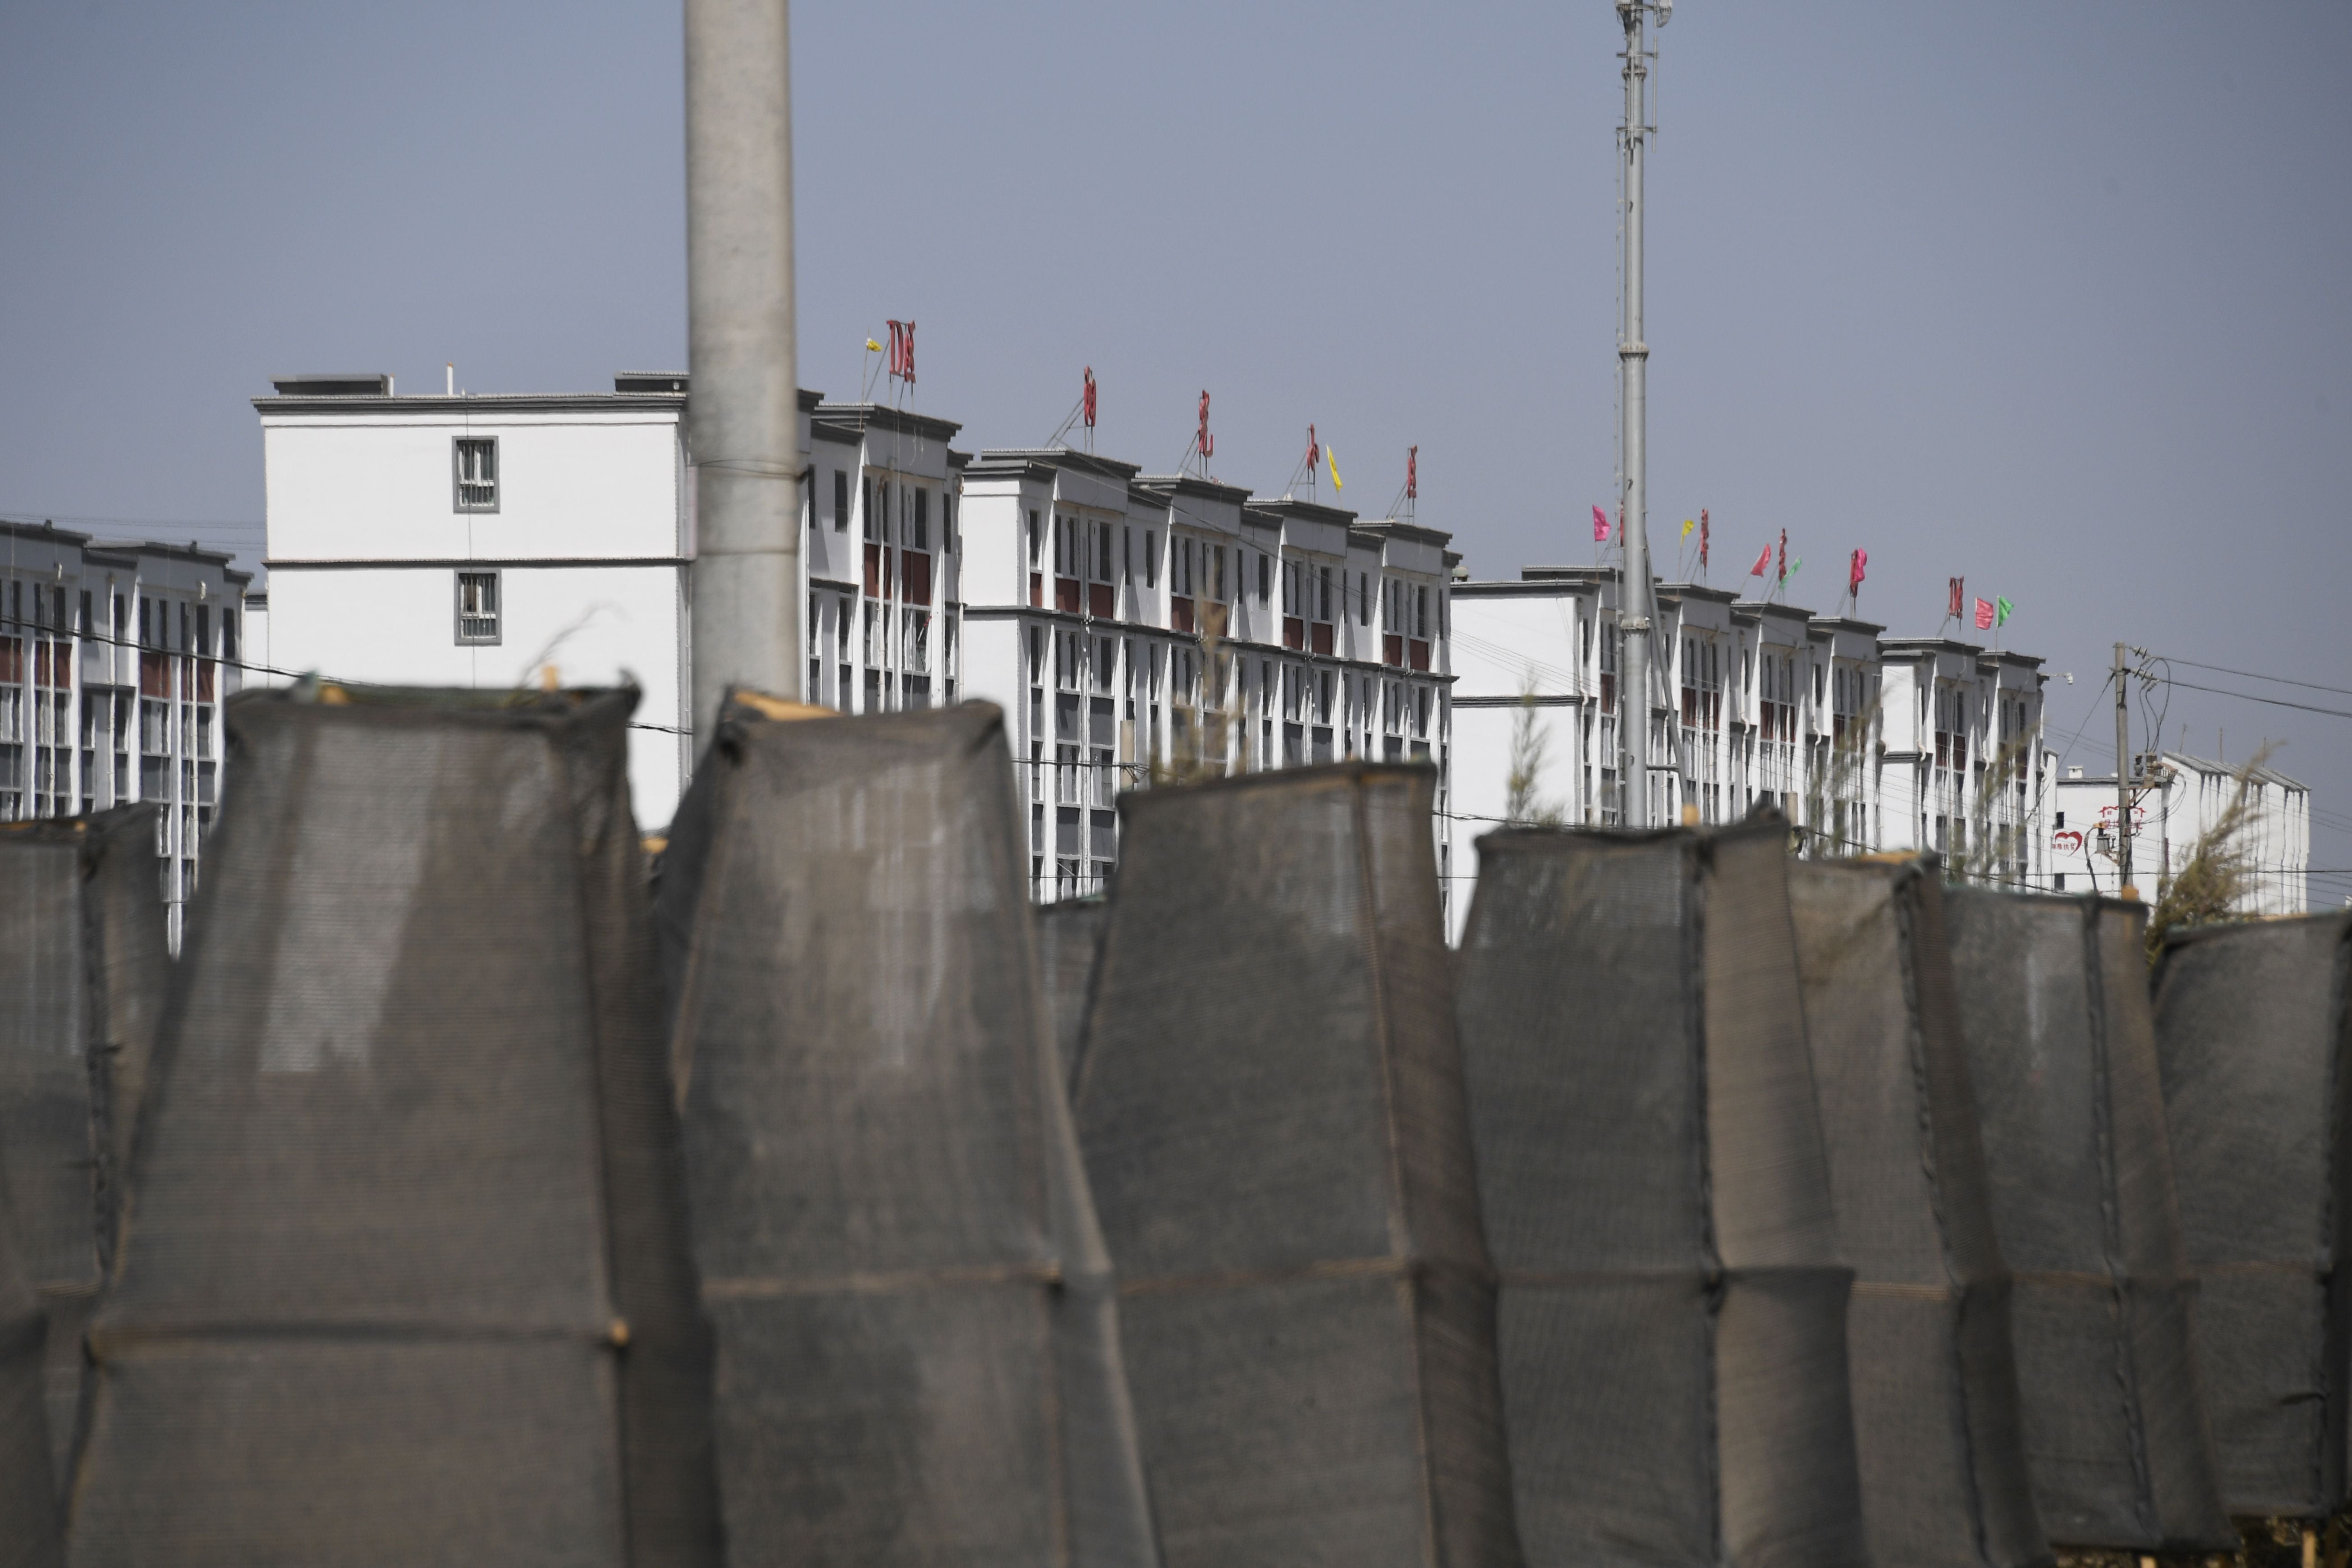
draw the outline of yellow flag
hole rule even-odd
[[[866,342],[866,349],[870,352],[882,352],[882,345],[872,338],[868,338]]]
[[[1696,520],[1685,520],[1681,531],[1681,537],[1685,540],[1689,537],[1696,526]]]
[[[1336,466],[1336,450],[1327,444],[1324,449],[1335,490],[1344,489],[1343,481],[1338,472]]]

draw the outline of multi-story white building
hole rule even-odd
[[[83,533],[0,521],[6,555],[0,575],[0,821],[64,816],[138,803],[158,804],[158,847],[173,943],[179,941],[183,906],[196,887],[202,843],[219,799],[223,737],[220,704],[241,685],[243,600],[251,574],[230,568],[231,556],[186,544],[96,542]]]
[[[1700,583],[1657,584],[1656,684],[1647,707],[1652,822],[1728,823],[1766,804],[1785,814],[1813,854],[1934,848],[1958,872],[2003,884],[2038,886],[2046,873],[2048,837],[2034,828],[2051,781],[2036,742],[2042,723],[2040,660],[1939,638],[1885,638],[1879,625],[1735,595]],[[1624,815],[1618,765],[1621,641],[1617,567],[1527,567],[1518,580],[1454,584],[1454,808],[1448,824],[1454,865],[1474,872],[1475,837],[1509,819],[1614,825]]]
[[[1290,498],[1265,501],[1199,474],[1144,477],[1135,466],[1071,450],[956,452],[957,424],[885,405],[834,405],[802,392],[809,698],[845,711],[873,713],[984,697],[1005,708],[1030,821],[1033,886],[1044,900],[1097,892],[1117,856],[1116,793],[1169,771],[1246,771],[1353,757],[1427,759],[1439,766],[1442,804],[1450,753],[1449,536],[1401,519],[1365,523],[1350,512]],[[641,823],[666,823],[688,775],[694,470],[686,443],[686,376],[651,373],[617,375],[612,394],[395,396],[389,376],[283,377],[256,405],[263,422],[270,588],[264,621],[270,665],[352,681],[471,686],[635,681],[645,692],[631,745],[632,788]]]
[[[961,562],[958,511],[960,475],[966,458],[948,446],[960,426],[948,421],[879,405],[826,405],[804,391],[808,462],[805,569],[809,585],[807,700],[847,712],[871,712],[949,704],[959,700]]]
[[[2170,752],[2137,757],[2132,797],[2132,884],[2151,902],[2188,864],[2200,840],[2230,809],[2243,782],[2246,816],[2231,844],[2248,877],[2248,889],[2237,902],[2238,912],[2254,916],[2301,914],[2308,909],[2309,792],[2305,784],[2264,766],[2221,763]],[[2053,890],[2115,892],[2122,882],[2116,779],[2071,765],[2053,791],[2049,866]]]
[[[683,377],[622,374],[612,393],[512,395],[394,395],[390,376],[276,377],[277,395],[255,399],[263,436],[269,663],[352,682],[497,688],[537,685],[548,675],[577,686],[634,680],[644,691],[630,740],[632,786],[641,821],[667,823],[689,765],[686,638],[691,515],[683,437]]]
[[[1360,521],[1353,513],[1292,498],[1254,502],[1246,490],[1198,475],[1143,476],[1136,466],[1066,449],[986,451],[962,470],[969,691],[1006,710],[1030,823],[1032,883],[1041,902],[1098,892],[1117,856],[1116,793],[1165,773],[1246,772],[1351,758],[1429,760],[1439,768],[1442,802],[1450,752],[1447,535],[1406,521]]]

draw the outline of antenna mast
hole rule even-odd
[[[1624,563],[1619,606],[1625,678],[1620,696],[1619,741],[1624,760],[1621,773],[1625,793],[1621,822],[1632,827],[1651,826],[1648,774],[1654,607],[1646,530],[1646,343],[1643,340],[1643,177],[1649,87],[1648,30],[1652,13],[1661,26],[1670,18],[1672,0],[1614,0],[1625,37],[1623,58],[1624,115],[1619,136],[1622,184],[1622,288],[1619,346],[1621,390],[1620,515]]]

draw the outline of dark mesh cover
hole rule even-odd
[[[2009,1276],[1994,1237],[1987,1174],[1959,1028],[1940,881],[1931,862],[1795,862],[1789,871],[1804,1001],[1842,1252],[1856,1274],[1847,1321],[1849,1372],[1871,1560],[1881,1568],[1922,1564],[2001,1568],[2050,1561],[2026,1471],[2009,1323]]]
[[[1088,994],[1109,907],[1104,900],[1085,900],[1046,906],[1036,910],[1036,942],[1055,1048],[1066,1083],[1074,1079]]]
[[[1954,967],[2000,1248],[2012,1271],[2011,1321],[2029,1469],[2043,1529],[2058,1544],[2150,1551],[2234,1551],[2238,1540],[2222,1508],[2191,1345],[2195,1285],[2183,1251],[2154,1044],[2140,905],[1954,888],[1946,898]]]
[[[2339,1263],[2352,1248],[2352,1205],[2346,1189],[2352,1169],[2343,1133],[2351,1120],[2352,913],[2324,917],[2207,928],[2172,936],[2166,947],[2155,1008],[2167,1116],[2189,1261],[2198,1274],[2197,1342],[2224,1498],[2233,1514],[2324,1517],[2347,1507],[2346,1431],[2352,1398],[2352,1279]]]
[[[69,1456],[81,1384],[81,1339],[97,1295],[127,1131],[170,964],[153,840],[156,809],[146,805],[80,819],[28,823],[0,829],[0,1163],[12,1194],[22,1265],[45,1310],[47,1331],[47,1419],[59,1482]]]
[[[5,1173],[0,1173],[0,1568],[52,1568],[63,1563],[47,1420],[44,1407],[44,1344],[48,1333],[45,1315],[24,1268],[17,1242],[18,1228],[8,1205]],[[0,862],[12,857],[0,851]]]
[[[708,1423],[708,1358],[695,1312],[640,851],[628,808],[623,742],[635,695],[409,694],[335,706],[266,692],[227,705],[234,773],[159,1035],[108,1299],[91,1328],[92,1398],[71,1500],[77,1563],[709,1563],[717,1550]]]
[[[1121,1283],[1128,1361],[1163,1545],[1171,1568],[1517,1563],[1494,1354],[1494,1292],[1473,1177],[1431,837],[1433,776],[1426,768],[1306,768],[1122,796],[1122,857],[1089,1014],[1076,1102],[1088,1171]]]
[[[727,1537],[736,1562],[858,1564],[1154,1564],[1150,1511],[1120,1363],[1116,1299],[1077,1155],[1037,977],[1009,756],[997,709],[971,703],[954,710],[856,720],[770,721],[733,707],[683,806],[664,873],[665,929],[688,931],[675,1057],[683,1071],[696,1248],[718,1343],[718,1426]]]
[[[1460,1012],[1480,1190],[1502,1286],[1501,1358],[1520,1532],[1535,1564],[1850,1564],[1866,1561],[1848,1388],[1844,1326],[1851,1274],[1840,1262],[1807,1047],[1786,880],[1785,830],[1774,826],[1714,835],[1510,831],[1482,838],[1479,883],[1462,946]]]

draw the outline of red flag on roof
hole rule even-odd
[[[1598,542],[1606,542],[1610,537],[1610,522],[1604,511],[1597,504],[1591,508],[1594,541]]]
[[[1703,569],[1708,564],[1710,531],[1708,513],[1703,507],[1700,516],[1700,533],[1699,563]]]
[[[1864,580],[1867,559],[1866,551],[1857,548],[1852,553],[1850,568],[1850,592],[1856,591]]]
[[[1980,597],[1974,601],[1974,616],[1976,627],[1979,630],[1991,630],[1994,626],[1995,606]]]
[[[1087,366],[1084,373],[1083,394],[1083,417],[1086,427],[1092,429],[1097,424],[1097,384],[1090,366]]]
[[[1761,577],[1770,564],[1772,551],[1772,545],[1768,542],[1761,551],[1748,574]]]
[[[1956,618],[1963,615],[1963,578],[1955,576],[1948,580],[1948,616]]]

